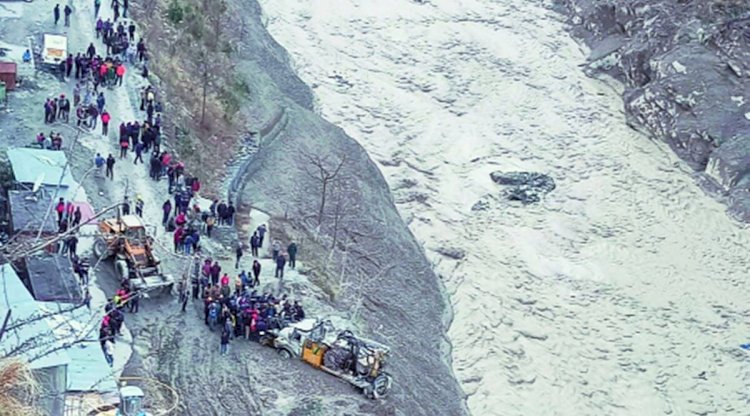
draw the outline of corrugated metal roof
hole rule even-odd
[[[53,255],[48,254],[31,256],[25,258],[26,268],[35,300],[48,302],[54,301],[78,304],[83,301],[78,277],[74,274],[72,265],[67,255]]]
[[[60,180],[64,167],[67,163],[67,159],[64,152],[29,148],[12,148],[7,151],[13,173],[17,182],[29,184],[34,184],[41,175],[43,185],[51,185],[56,186]],[[62,181],[62,186],[68,187],[72,187],[75,183],[69,168],[65,174]]]
[[[15,329],[7,331],[0,342],[0,353],[5,356],[17,348],[21,351],[17,356],[31,362],[29,367],[36,369],[55,367],[68,364],[70,360],[67,354],[63,351],[57,351],[40,358],[35,359],[55,346],[45,344],[44,335],[51,336],[52,322],[45,318],[21,326]],[[9,308],[12,312],[8,327],[27,321],[31,318],[39,316],[44,313],[44,309],[40,307],[40,303],[36,302],[23,284],[13,268],[8,263],[0,266],[0,312],[3,320]]]
[[[32,360],[53,348],[65,345],[93,328],[87,339],[94,339],[89,342],[79,343],[57,351],[31,362],[31,369],[54,367],[67,364],[67,391],[88,391],[113,392],[117,390],[115,377],[106,361],[97,340],[100,316],[94,317],[85,306],[73,311],[48,317],[6,332],[0,344],[0,355],[4,355],[28,340],[35,340],[19,357],[28,360]],[[39,302],[34,299],[10,266],[6,264],[0,267],[0,313],[3,319],[9,304],[12,311],[9,326],[35,316],[68,308],[72,304],[48,303]]]
[[[30,191],[9,191],[8,196],[10,207],[11,221],[14,234],[23,231],[36,233],[40,227],[49,209],[50,204],[54,204],[52,200],[48,197],[37,197]],[[53,207],[43,227],[43,233],[48,234],[53,234],[58,232],[59,228],[57,224],[57,215]]]
[[[80,343],[69,347],[64,350],[71,359],[68,365],[67,390],[78,392],[88,391],[109,392],[116,392],[118,388],[113,370],[107,363],[98,341]],[[86,330],[87,325],[92,318],[91,311],[84,307],[71,313],[65,329],[79,333]],[[98,325],[101,320],[100,316],[95,321],[96,329],[89,338],[98,338]],[[119,347],[118,342],[115,348]]]

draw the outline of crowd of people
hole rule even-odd
[[[204,322],[212,331],[217,328],[221,328],[221,353],[226,353],[229,339],[243,337],[257,342],[269,330],[282,328],[291,323],[305,319],[305,309],[299,301],[288,299],[285,294],[278,298],[269,292],[259,293],[261,265],[257,259],[253,259],[252,274],[242,270],[236,278],[233,285],[227,272],[221,273],[222,269],[218,262],[207,257],[198,272],[198,268],[191,278],[193,299],[202,299],[204,306]],[[189,295],[187,288],[181,287],[180,294],[184,312]]]
[[[144,118],[120,122],[117,133],[120,161],[133,155],[133,163],[147,165],[150,179],[158,182],[167,177],[167,193],[174,196],[162,204],[162,224],[172,235],[175,254],[191,256],[199,262],[201,257],[201,238],[211,238],[214,227],[235,226],[236,208],[232,202],[214,199],[208,209],[201,209],[195,199],[202,187],[199,178],[187,173],[185,164],[162,146],[163,107],[153,87],[147,86],[140,91],[140,110]],[[219,262],[208,258],[196,267],[192,279],[182,281],[178,290],[183,312],[190,298],[203,301],[205,323],[212,329],[221,328],[221,352],[225,354],[230,338],[239,337],[257,341],[266,330],[279,328],[305,318],[305,312],[301,302],[261,291],[261,251],[268,230],[264,223],[256,229],[248,242],[253,257],[250,272],[241,269],[244,244],[236,246],[234,267],[238,272],[233,284],[227,271],[222,272]],[[136,40],[136,27],[134,23],[120,21],[120,6],[127,15],[127,0],[112,0],[113,20],[98,17],[101,0],[94,0],[96,37],[106,46],[105,54],[98,54],[93,41],[84,52],[69,55],[60,66],[62,80],[75,78],[75,85],[72,95],[78,127],[94,130],[101,120],[101,134],[107,138],[112,117],[107,108],[106,90],[122,85],[128,66],[141,65],[143,77],[148,73],[147,47],[143,39]],[[125,318],[125,309],[137,314],[140,295],[132,291],[126,278],[116,293],[107,303],[99,332],[99,341],[109,364],[113,366],[113,348]],[[282,279],[287,264],[292,268],[296,266],[297,246],[293,241],[284,249],[276,239],[270,246],[275,278]],[[45,103],[45,123],[68,122],[71,103],[62,93],[58,98],[50,98]],[[76,251],[77,237],[64,239],[64,252],[69,254],[83,286],[88,285],[88,263],[78,257]],[[76,226],[80,221],[80,209],[69,211],[70,203],[61,200],[58,205],[58,222],[61,232],[66,232],[69,223]],[[106,169],[105,176],[113,180],[116,159],[111,152],[105,157],[97,152],[93,163],[98,170]],[[50,134],[51,148],[61,149],[63,139],[58,135]],[[143,216],[144,200],[138,195],[135,204],[135,215]],[[120,213],[130,214],[130,203],[125,196]],[[43,148],[47,140],[41,132],[36,143]],[[86,303],[91,300],[86,290]],[[56,22],[60,11],[56,6]],[[66,23],[70,14],[66,9]]]

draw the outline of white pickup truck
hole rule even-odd
[[[67,56],[67,37],[63,35],[53,34],[43,34],[43,46],[41,56],[41,63],[45,66],[53,66],[57,68],[61,62],[65,60]]]

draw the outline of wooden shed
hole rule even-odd
[[[6,86],[6,91],[12,91],[16,88],[17,67],[16,63],[10,62],[0,62],[0,81],[4,82]]]

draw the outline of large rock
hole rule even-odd
[[[504,193],[505,197],[511,200],[520,201],[525,204],[535,203],[541,200],[541,197],[555,189],[556,186],[554,180],[548,175],[532,172],[506,172],[496,171],[491,173],[491,179],[497,184],[507,186]]]
[[[750,206],[744,196],[742,180],[748,171],[747,161],[750,151],[747,141],[750,134],[750,5],[747,1],[723,0],[700,1],[658,0],[647,2],[635,0],[561,0],[557,2],[570,17],[572,31],[592,48],[590,69],[597,71],[605,71],[621,80],[625,85],[624,95],[625,107],[631,119],[643,126],[655,137],[668,143],[674,152],[696,169],[718,183],[729,194],[734,216],[740,218],[750,217]],[[738,215],[743,209],[747,214]]]

